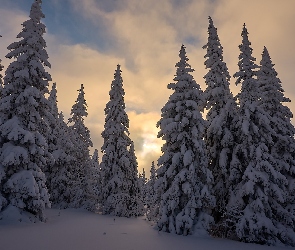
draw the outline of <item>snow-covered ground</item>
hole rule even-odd
[[[46,223],[33,223],[14,221],[16,222],[0,220],[0,250],[7,250],[72,250],[153,250],[210,250],[214,249],[223,250],[260,250],[267,249],[269,250],[288,249],[284,247],[271,247],[252,244],[248,244],[222,239],[211,238],[203,235],[181,236],[160,232],[154,229],[150,222],[146,221],[144,217],[134,218],[127,218],[99,215],[83,210],[69,209],[65,210],[47,209],[46,214],[48,219]]]

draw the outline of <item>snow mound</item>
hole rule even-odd
[[[0,214],[0,225],[13,225],[23,223],[29,223],[36,222],[36,217],[33,215],[27,212],[25,212],[16,207],[12,205],[10,205],[1,213]]]

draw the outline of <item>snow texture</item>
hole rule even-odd
[[[204,236],[201,231],[196,231],[194,235],[186,237],[159,232],[153,229],[153,224],[144,220],[144,217],[132,218],[116,217],[114,221],[114,216],[105,216],[89,212],[84,210],[71,209],[61,210],[55,209],[45,210],[48,218],[46,223],[30,223],[14,221],[14,218],[22,218],[23,214],[19,216],[19,212],[13,208],[6,212],[11,215],[12,220],[0,221],[0,232],[1,248],[9,250],[20,249],[27,249],[34,250],[45,249],[49,250],[64,249],[79,250],[84,249],[123,250],[137,249],[144,250],[161,250],[165,249],[174,250],[184,249],[189,250],[210,250],[214,249],[227,250],[232,250],[236,249],[243,250],[284,250],[291,249],[282,246],[272,247],[253,244],[247,244],[230,240],[213,238]]]

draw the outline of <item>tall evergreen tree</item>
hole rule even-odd
[[[49,126],[46,122],[50,113],[50,106],[48,101],[43,95],[48,92],[48,82],[52,77],[45,71],[44,67],[50,67],[47,53],[45,49],[46,45],[43,35],[45,32],[45,26],[40,20],[45,17],[41,9],[41,0],[35,0],[31,7],[30,18],[22,24],[23,28],[16,38],[22,39],[8,46],[9,52],[6,57],[16,59],[7,67],[0,103],[0,129],[2,139],[0,157],[0,168],[5,174],[4,179],[2,173],[2,178],[3,192],[9,204],[18,208],[18,209],[30,212],[43,221],[45,208],[50,206],[48,192],[45,183],[45,176],[42,171],[48,163],[47,145],[46,140],[50,131]]]
[[[255,64],[256,59],[252,55],[252,51],[251,44],[248,38],[248,32],[244,23],[243,29],[241,34],[242,38],[242,44],[239,46],[240,52],[238,65],[240,70],[233,75],[237,78],[235,85],[242,84],[241,91],[236,97],[239,103],[239,111],[238,115],[239,119],[236,123],[235,128],[235,141],[237,142],[234,148],[234,152],[232,160],[229,181],[231,189],[239,183],[250,159],[247,151],[253,146],[253,141],[258,133],[258,128],[253,122],[253,115],[257,106],[258,98],[258,91],[257,82],[255,78],[258,65]],[[253,137],[249,132],[257,134]]]
[[[74,198],[72,202],[72,207],[83,207],[90,210],[94,210],[96,203],[95,197],[93,191],[93,187],[91,187],[91,183],[92,171],[91,172],[92,164],[91,159],[89,151],[89,147],[93,146],[90,136],[90,132],[88,128],[84,125],[84,117],[88,117],[87,108],[87,104],[85,98],[84,86],[81,83],[81,87],[78,91],[79,93],[76,101],[71,110],[71,116],[68,120],[70,125],[69,128],[73,130],[75,139],[76,151],[74,156],[76,161],[75,167],[75,171],[77,182],[74,193]]]
[[[111,85],[111,89],[109,93],[110,97],[110,101],[106,104],[105,113],[105,121],[104,130],[102,133],[104,143],[101,149],[103,154],[102,161],[100,165],[102,173],[103,183],[101,198],[103,213],[126,217],[142,215],[143,213],[143,206],[139,198],[139,194],[137,173],[137,164],[135,161],[134,147],[129,135],[129,120],[125,108],[123,82],[121,75],[120,65],[118,65],[114,75],[114,79]],[[133,211],[135,207],[137,211]]]
[[[47,187],[49,191],[50,195],[50,199],[53,207],[61,208],[65,208],[69,207],[74,195],[71,191],[76,185],[75,174],[75,169],[74,167],[76,163],[75,152],[75,140],[74,131],[71,131],[65,122],[64,119],[63,113],[58,111],[57,100],[57,94],[56,83],[53,83],[48,99],[50,104],[51,110],[52,118],[50,122],[51,132],[48,142],[49,151],[51,152],[54,158],[54,164],[50,165],[46,172],[47,182]]]
[[[51,167],[47,182],[50,193],[50,199],[52,203],[53,207],[60,208],[64,208],[73,207],[72,204],[75,199],[76,195],[75,190],[80,188],[80,181],[77,177],[76,168],[77,163],[76,156],[76,135],[72,129],[70,129],[64,120],[64,117],[61,111],[58,115],[56,129],[54,133],[57,138],[57,146],[52,153],[54,157],[55,161],[54,165]]]
[[[293,115],[289,108],[283,105],[284,102],[290,102],[290,99],[285,97],[283,88],[275,70],[267,49],[264,47],[257,77],[260,91],[259,107],[265,111],[269,118],[269,128],[267,134],[272,137],[267,141],[270,152],[275,162],[276,170],[283,174],[287,178],[288,188],[283,189],[287,194],[284,193],[283,198],[271,197],[271,204],[274,224],[278,230],[277,236],[280,241],[288,245],[295,245],[294,225],[295,221],[295,166],[295,141],[294,137],[295,131],[294,127],[291,122]]]
[[[204,102],[202,91],[190,73],[194,70],[189,66],[184,45],[182,45],[179,54],[180,60],[176,65],[176,75],[174,79],[175,83],[168,84],[168,88],[174,91],[165,105],[162,109],[161,118],[157,124],[160,129],[158,137],[164,139],[165,143],[162,148],[163,153],[158,162],[159,167],[157,171],[158,179],[156,185],[162,194],[160,204],[159,211],[158,230],[167,232],[186,235],[191,234],[196,223],[198,227],[208,229],[212,218],[209,214],[211,209],[215,204],[215,199],[211,192],[211,187],[213,180],[212,172],[207,168],[207,159],[205,145],[203,138],[206,125],[202,117],[201,112]]]
[[[225,211],[228,200],[228,181],[231,157],[234,143],[233,126],[237,113],[237,107],[233,96],[230,91],[229,84],[230,76],[226,65],[223,60],[223,47],[221,46],[219,38],[211,17],[209,17],[208,38],[208,43],[202,47],[207,50],[205,65],[209,71],[204,77],[207,87],[204,93],[206,102],[207,116],[207,127],[205,135],[205,138],[209,161],[209,169],[213,172],[214,182],[213,191],[216,198],[216,207],[213,212],[216,224],[218,223]]]
[[[59,133],[57,124],[58,122],[58,118],[59,112],[58,114],[57,99],[57,94],[56,83],[53,83],[48,99],[50,106],[51,119],[48,122],[50,126],[50,132],[47,139],[48,149],[51,154],[58,148],[57,141],[57,134]],[[51,174],[54,163],[53,163],[49,165],[48,165],[46,169],[44,171],[46,176],[47,182],[47,187],[49,191],[50,195],[51,194],[50,185],[49,186],[51,175]]]
[[[276,216],[286,212],[279,204],[285,202],[285,196],[287,180],[279,171],[274,158],[270,151],[271,133],[270,118],[263,108],[259,104],[259,100],[262,94],[258,86],[258,82],[256,78],[258,66],[254,63],[255,59],[252,55],[251,43],[249,42],[247,29],[244,24],[242,35],[243,38],[242,43],[239,47],[241,51],[239,58],[239,71],[233,76],[238,78],[237,83],[242,83],[242,89],[239,95],[240,108],[239,111],[239,120],[236,125],[236,138],[237,144],[235,145],[230,180],[233,187],[229,204],[229,214],[237,213],[240,215],[238,219],[235,223],[235,231],[236,235],[241,241],[272,245],[278,241],[280,223],[277,220]]]

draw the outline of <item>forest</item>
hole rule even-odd
[[[292,101],[285,96],[282,85],[268,51],[265,46],[258,64],[253,56],[246,25],[242,27],[238,71],[233,76],[242,89],[235,97],[230,90],[230,75],[223,59],[223,49],[213,20],[209,16],[208,39],[203,48],[206,52],[205,61],[207,72],[204,78],[207,87],[203,91],[191,74],[194,70],[190,65],[185,46],[181,45],[173,82],[166,86],[173,92],[161,110],[161,117],[156,125],[159,130],[158,137],[164,141],[160,158],[151,163],[150,178],[146,178],[145,172],[139,173],[134,143],[130,137],[128,116],[126,110],[121,66],[117,65],[109,93],[109,100],[106,104],[104,129],[101,134],[103,141],[101,149],[102,156],[99,160],[97,148],[91,156],[89,148],[93,146],[89,131],[84,120],[88,116],[83,83],[79,89],[77,98],[71,109],[71,117],[66,121],[57,104],[57,83],[50,84],[52,77],[46,70],[51,67],[46,49],[46,42],[43,37],[46,27],[41,21],[44,17],[41,0],[34,0],[30,12],[29,19],[22,24],[22,29],[17,36],[18,40],[9,45],[6,57],[12,61],[5,71],[0,62],[0,108],[0,224],[8,210],[14,209],[31,215],[30,220],[46,222],[45,208],[83,208],[93,212],[122,217],[146,216],[147,220],[155,222],[158,231],[181,235],[191,235],[197,229],[205,229],[211,236],[244,242],[271,245],[281,244],[295,247],[295,130],[291,120],[293,114],[285,104]]]

